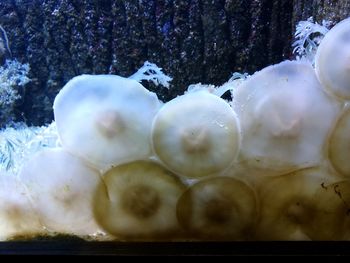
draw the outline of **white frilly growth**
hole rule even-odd
[[[16,60],[6,60],[4,65],[0,67],[0,103],[1,111],[6,111],[6,105],[12,105],[15,101],[21,97],[17,90],[17,88],[25,86],[31,80],[27,76],[29,72],[30,68],[29,64],[23,64]]]
[[[172,77],[168,76],[162,72],[162,68],[159,68],[156,64],[148,62],[147,60],[144,64],[137,72],[127,78],[132,79],[140,82],[143,80],[152,81],[156,86],[160,85],[165,87],[169,89],[169,82],[172,81]]]
[[[220,86],[217,86],[209,84],[200,84],[202,83],[193,84],[189,85],[187,91],[184,93],[190,93],[204,90],[209,92],[216,96],[221,97],[228,91],[230,91],[232,96],[232,91],[234,90],[240,85],[249,77],[248,73],[243,73],[235,72],[227,82]]]
[[[308,61],[314,65],[316,52],[319,45],[324,36],[328,33],[330,25],[333,23],[330,21],[323,20],[321,25],[314,21],[312,16],[306,21],[301,21],[296,25],[295,40],[292,45],[294,54],[297,54],[297,60],[304,60]]]
[[[56,147],[59,145],[57,132],[55,122],[53,122],[49,125],[40,127],[29,127],[23,124],[15,128],[8,128],[0,131],[0,171],[12,174],[17,174],[23,163],[29,159],[35,153],[46,148],[51,148]]]

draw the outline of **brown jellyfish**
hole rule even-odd
[[[184,228],[195,237],[206,240],[244,240],[251,239],[254,233],[257,214],[257,203],[255,193],[252,188],[241,181],[233,178],[225,177],[216,177],[202,180],[192,186],[182,195],[177,206],[177,214],[179,221]]]
[[[331,134],[329,141],[328,150],[328,157],[336,171],[342,175],[350,178],[350,164],[349,160],[350,154],[350,136],[349,138],[350,130],[350,109],[348,106],[341,115],[337,122],[335,127]]]
[[[119,165],[106,172],[103,176],[103,182],[100,183],[94,196],[94,214],[99,224],[109,233],[120,239],[137,240],[150,240],[162,238],[168,239],[175,238],[175,236],[180,229],[176,216],[176,204],[185,187],[173,174],[161,166],[155,163],[147,161],[137,161],[131,163]]]
[[[260,218],[257,229],[257,238],[263,240],[339,240],[344,238],[349,226],[348,205],[345,203],[350,201],[349,197],[349,183],[335,183],[338,179],[323,169],[313,168],[308,168],[292,173],[273,178],[262,184],[259,193],[261,204],[261,209]]]

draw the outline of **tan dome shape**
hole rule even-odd
[[[329,144],[328,152],[328,156],[335,169],[341,174],[350,178],[350,119],[350,108],[348,107],[342,114],[337,122],[335,127],[330,137]]]
[[[55,149],[51,148],[38,153],[31,158],[28,163],[23,166],[19,176],[21,181],[25,186],[33,207],[38,214],[41,222],[49,231],[55,232],[72,234],[80,236],[84,236],[97,233],[100,229],[95,222],[92,211],[92,200],[93,194],[100,180],[100,176],[98,172],[89,166],[83,161],[60,148]]]
[[[284,172],[298,168],[317,164],[322,157],[324,144],[340,109],[339,104],[323,91],[311,65],[305,62],[286,61],[279,64],[268,67],[254,74],[233,92],[233,107],[237,113],[241,123],[242,135],[241,158],[256,167],[269,169]]]
[[[180,228],[177,221],[176,214],[176,204],[185,187],[176,177],[164,168],[156,163],[144,161],[137,161],[130,163],[121,165],[113,168],[103,175],[103,180],[98,187],[94,197],[94,214],[99,224],[109,233],[118,238],[132,240],[150,240],[162,238],[168,240],[175,238]]]
[[[214,177],[216,178],[205,179],[200,181],[192,186],[183,194],[178,203],[177,208],[177,214],[179,221],[184,228],[196,237],[207,240],[244,240],[252,238],[254,232],[257,215],[257,206],[255,193],[248,185],[236,179],[227,177]]]
[[[121,77],[112,75],[81,75],[70,80],[63,88],[57,96],[54,103],[54,113],[58,131],[63,147],[74,154],[87,159],[101,169],[106,170],[112,166],[121,163],[141,159],[147,159],[151,154],[150,134],[152,120],[161,105],[161,103],[155,94],[148,91],[140,84],[136,81]]]
[[[314,168],[311,168],[273,178],[261,185],[260,194],[261,209],[260,218],[257,230],[257,239],[268,240],[339,240],[343,238],[349,224],[347,212],[349,208],[344,203],[348,202],[350,197],[349,192],[346,188],[350,184],[340,183],[337,188],[333,182],[337,179],[335,176],[327,173],[327,171]],[[343,194],[345,199],[340,198]]]
[[[171,170],[178,174],[189,177],[199,177],[219,173],[229,166],[234,160],[239,150],[240,142],[240,132],[239,123],[236,114],[226,101],[206,91],[198,91],[180,96],[165,104],[158,113],[153,123],[152,132],[152,136],[153,146],[156,154],[163,163]]]
[[[340,98],[348,100],[350,99],[350,19],[349,18],[340,22],[329,31],[322,40],[320,46],[318,47],[315,59],[315,66],[317,75],[324,88],[330,93]]]

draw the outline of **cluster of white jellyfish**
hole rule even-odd
[[[350,240],[350,19],[336,25],[323,39],[317,51],[314,68],[310,63],[301,61],[287,61],[267,67],[244,80],[232,90],[232,101],[228,102],[220,97],[223,92],[208,86],[197,86],[167,103],[162,103],[157,96],[133,80],[111,75],[81,75],[70,80],[57,95],[54,104],[54,115],[62,147],[40,151],[25,164],[17,177],[0,176],[1,188],[11,191],[0,191],[1,199],[6,200],[0,203],[0,238],[4,240],[15,237],[62,233],[100,240],[111,239],[124,240]],[[231,89],[228,83],[223,89]]]

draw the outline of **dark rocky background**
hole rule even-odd
[[[159,94],[160,98],[166,101],[183,92],[189,84],[198,82],[216,84],[223,84],[235,71],[252,73],[268,65],[293,57],[291,45],[296,23],[312,16],[319,22],[325,19],[337,22],[350,14],[350,0],[190,0],[186,1],[178,0],[76,0],[0,0],[0,23],[7,32],[13,57],[24,63],[29,63],[31,68],[30,77],[32,81],[27,85],[22,99],[16,104],[16,114],[19,121],[25,121],[29,124],[41,125],[52,121],[52,103],[57,93],[71,77],[84,73],[111,73],[123,76],[128,76],[135,72],[146,60],[155,63],[173,78],[171,90],[151,88]]]

